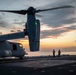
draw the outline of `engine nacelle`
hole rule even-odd
[[[37,20],[36,19],[35,24],[31,25],[32,24],[28,25],[30,26],[26,25],[26,29],[28,33],[29,43],[30,51],[39,51],[40,38],[40,22],[41,21]]]

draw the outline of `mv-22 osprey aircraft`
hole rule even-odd
[[[33,7],[30,7],[26,10],[0,10],[0,12],[7,12],[19,14],[23,15],[27,14],[27,21],[25,25],[26,30],[25,28],[23,32],[11,33],[13,34],[0,35],[0,57],[6,57],[10,56],[8,57],[12,56],[16,57],[20,57],[21,60],[24,56],[26,52],[24,50],[21,44],[19,43],[15,43],[7,41],[8,40],[16,39],[21,38],[25,38],[23,37],[28,36],[29,40],[29,43],[30,51],[39,51],[40,36],[40,22],[37,18],[36,20],[35,13],[37,13],[45,11],[54,10],[66,8],[71,8],[74,6],[67,5],[66,6],[54,7],[55,8],[41,9],[37,10]]]

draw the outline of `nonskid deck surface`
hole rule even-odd
[[[0,60],[0,65],[10,66],[23,67],[30,67],[41,68],[54,66],[58,65],[62,65],[72,63],[76,63],[76,59],[74,59],[76,56],[64,56],[58,57],[54,57],[50,56],[52,57],[29,57],[22,59],[24,60],[16,59],[4,59]]]
[[[75,58],[76,58],[75,56],[65,56],[63,57],[55,57],[57,58],[52,57],[46,58],[48,57],[31,57],[30,59],[30,57],[23,60],[17,59],[12,59],[4,60],[0,60],[0,73],[3,75],[7,74],[8,75],[76,75],[76,62]]]

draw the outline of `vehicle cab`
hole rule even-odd
[[[24,55],[26,54],[25,49],[24,49],[22,44],[21,43],[11,42],[7,41],[4,41],[0,42],[0,57],[20,57],[18,58],[23,59]]]

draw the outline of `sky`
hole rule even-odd
[[[49,11],[38,13],[39,16],[40,14],[40,17],[36,16],[36,18],[40,20],[41,31],[40,36],[40,51],[48,51],[54,49],[59,49],[71,51],[76,51],[76,0],[0,0],[0,10],[17,10],[28,9],[28,7],[32,6],[37,9],[42,9],[55,7],[59,6],[70,5],[74,6],[74,8],[70,8],[58,10]],[[12,13],[8,13],[5,12],[1,13],[0,14],[0,33],[5,34],[21,31],[23,31],[23,30],[25,26],[26,21],[27,23],[27,15],[21,15]],[[25,51],[29,51],[29,44],[26,36],[25,38],[21,39],[12,40],[14,41],[22,43],[24,47],[27,50]]]

